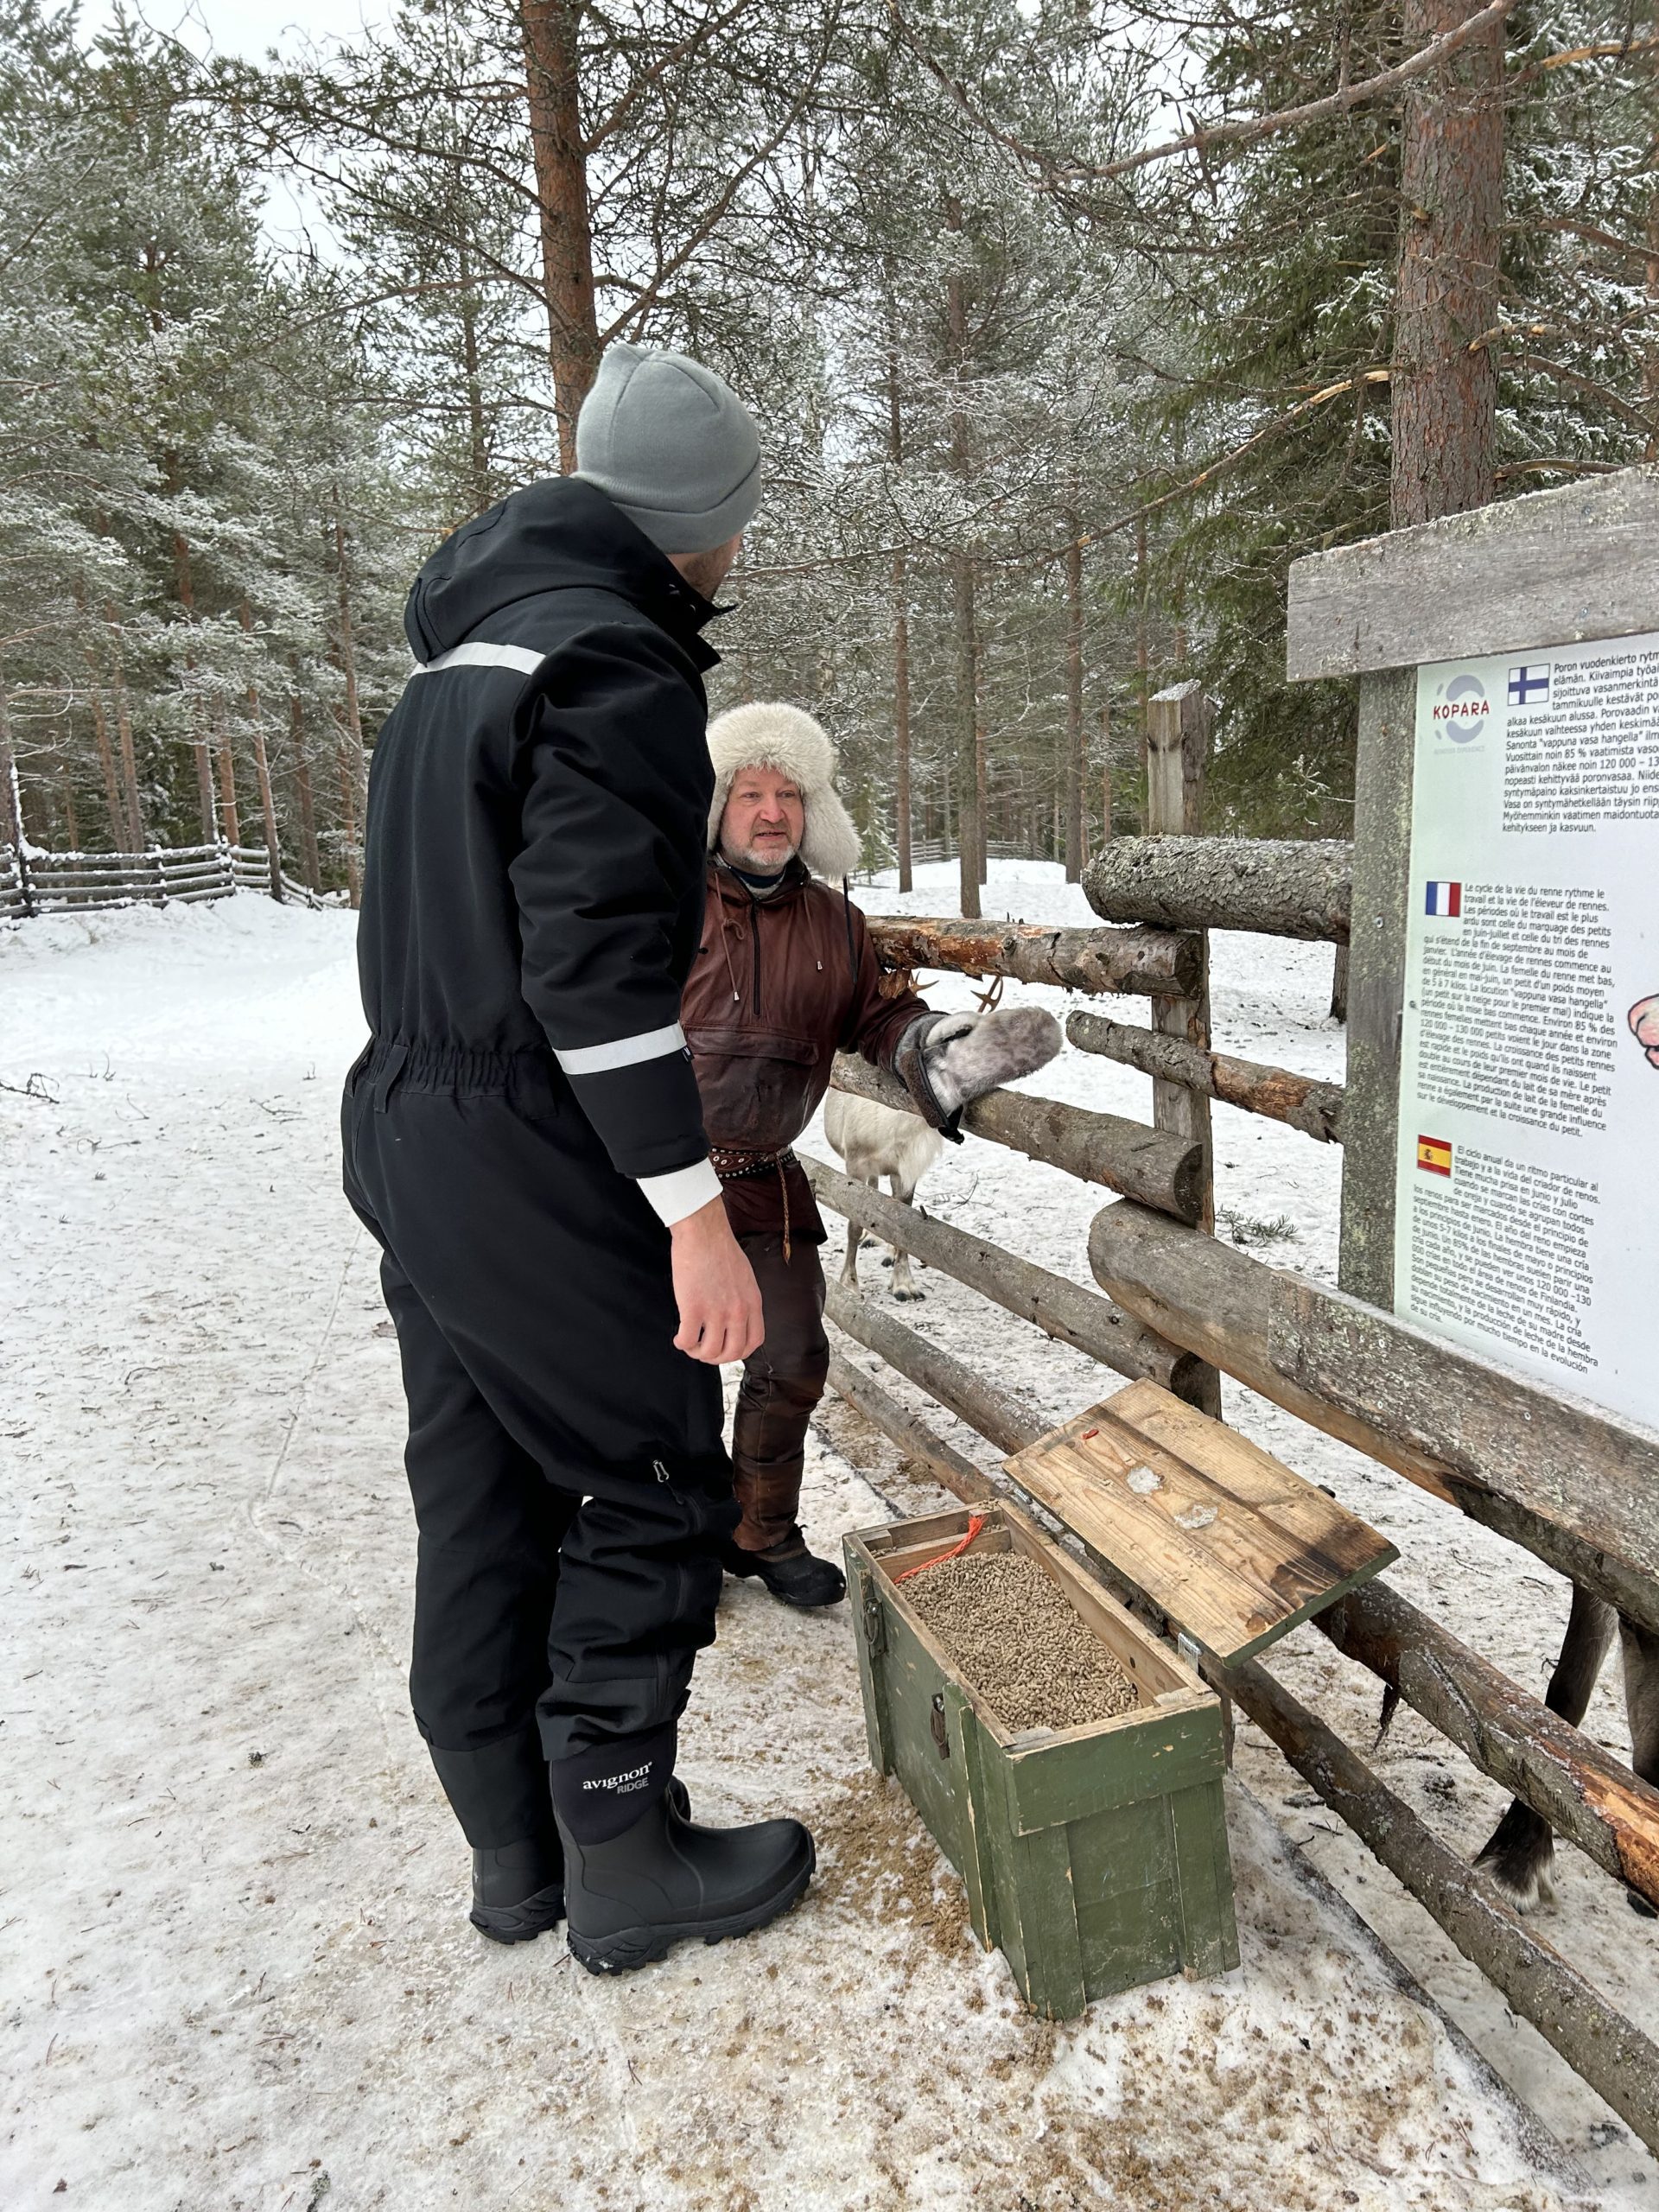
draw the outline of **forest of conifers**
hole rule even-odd
[[[1282,682],[1285,575],[1297,554],[1659,454],[1659,22],[1572,0],[419,0],[377,28],[260,66],[200,57],[132,20],[91,41],[72,12],[0,3],[0,842],[117,850],[274,835],[299,880],[353,890],[367,746],[409,669],[401,602],[416,566],[446,531],[569,458],[574,412],[611,337],[683,348],[728,376],[763,423],[767,490],[720,626],[713,700],[786,696],[819,714],[837,739],[868,862],[986,846],[1069,860],[1138,823],[1146,697],[1196,675],[1218,702],[1208,825],[1284,836],[1347,834],[1352,696]]]

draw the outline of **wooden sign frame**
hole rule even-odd
[[[1290,568],[1286,672],[1293,681],[1356,675],[1360,677],[1339,1281],[1345,1293],[1390,1312],[1395,1307],[1395,1224],[1401,1053],[1411,845],[1417,673],[1420,665],[1659,631],[1659,465],[1643,465],[1299,559]]]

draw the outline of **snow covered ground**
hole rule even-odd
[[[798,1811],[820,1837],[821,1877],[795,1914],[745,1944],[690,1949],[616,1985],[582,1974],[556,1940],[502,1951],[464,1921],[466,1861],[405,1709],[411,1522],[402,1484],[397,1364],[369,1249],[337,1192],[338,1079],[360,1040],[348,915],[301,913],[248,896],[215,906],[40,921],[0,936],[1,1407],[0,2204],[139,2212],[314,2212],[316,2206],[720,2212],[1122,2207],[1122,2212],[1659,2205],[1659,2171],[1247,1729],[1239,1775],[1533,2102],[1596,2182],[1588,2199],[1532,2159],[1501,2104],[1287,1858],[1276,1827],[1241,1790],[1230,1807],[1244,1963],[1223,1980],[1134,1992],[1059,2031],[1022,2014],[1005,1968],[965,1934],[961,1895],[900,1797],[868,1773],[848,1620],[786,1615],[747,1585],[730,1590],[683,1735],[687,1780],[711,1818]],[[1391,1477],[1237,1393],[1229,1414],[1394,1535],[1401,1586],[1528,1683],[1541,1680],[1563,1609],[1547,1576]],[[1083,1280],[1090,1194],[1058,1173],[971,1140],[925,1186],[929,1208]],[[1339,1077],[1342,1037],[1322,1022],[1328,951],[1224,938],[1216,956],[1219,1042]],[[1219,1111],[1221,1205],[1289,1228],[1266,1255],[1319,1273],[1332,1264],[1337,1157],[1293,1133]],[[1659,1940],[1600,1875],[1564,1852],[1550,1936],[1653,2030]],[[929,1273],[909,1320],[985,1359],[1045,1412],[1070,1413],[1112,1384],[1078,1357],[988,1319],[969,1294]],[[930,1498],[844,1408],[829,1413],[809,1471],[808,1527],[819,1545]],[[1500,1796],[1406,1715],[1380,1758],[1390,1779],[1461,1846],[1477,1843]],[[1307,1631],[1278,1660],[1300,1692],[1363,1741],[1375,1690]],[[1145,1115],[1143,1078],[1071,1053],[1039,1080],[1055,1094]],[[1088,918],[1052,870],[999,866],[988,905],[1033,918]],[[1589,1725],[1623,1749],[1623,1719],[1604,1688]],[[944,869],[909,901],[920,912],[954,906]]]

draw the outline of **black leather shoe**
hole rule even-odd
[[[563,1828],[569,1950],[591,1973],[622,1973],[662,1958],[676,1942],[699,1937],[707,1944],[760,1929],[786,1910],[805,1889],[816,1867],[811,1835],[799,1821],[784,1818],[723,1831],[696,1827],[686,1820],[671,1797],[665,1795],[625,1833],[601,1844],[579,1845]]]
[[[810,1553],[798,1529],[779,1545],[760,1552],[747,1551],[728,1540],[721,1554],[726,1571],[736,1576],[758,1578],[769,1592],[782,1602],[805,1610],[836,1604],[846,1595],[845,1578],[839,1567]]]
[[[508,1944],[531,1940],[554,1928],[565,1914],[564,1853],[556,1828],[545,1836],[524,1840],[494,1851],[474,1851],[472,1924],[493,1941]],[[667,1796],[683,1819],[690,1819],[689,1794],[677,1777],[668,1784]]]

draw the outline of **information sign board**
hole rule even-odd
[[[1659,632],[1425,666],[1417,674],[1405,981],[1402,1022],[1394,1257],[1395,1310],[1452,1338],[1646,1422],[1659,1426]]]

